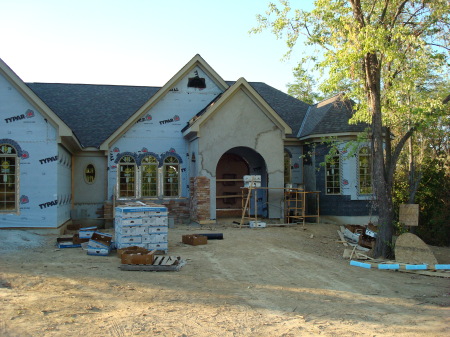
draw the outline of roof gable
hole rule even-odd
[[[72,131],[64,121],[57,115],[42,101],[40,97],[33,92],[1,58],[0,60],[0,72],[18,91],[21,95],[35,107],[57,130],[58,134],[58,141],[60,142],[64,139],[66,145],[72,149],[79,148],[81,147]]]
[[[134,125],[139,119],[172,90],[174,90],[177,83],[187,76],[197,67],[223,91],[227,89],[228,85],[209,65],[199,54],[197,54],[159,90],[146,102],[132,115],[114,132],[101,144],[100,149],[107,151],[112,143],[120,137]]]
[[[268,118],[283,131],[284,135],[292,133],[292,129],[272,108],[261,96],[244,78],[241,78],[221,95],[212,101],[209,105],[193,118],[189,121],[188,125],[182,131],[184,136],[188,136],[190,134],[198,134],[200,130],[201,125],[205,123],[211,116],[219,110],[221,106],[230,100],[238,90],[244,90],[248,95],[259,107]]]
[[[292,130],[292,134],[287,137],[296,137],[302,122],[310,105],[264,83],[260,82],[248,82],[255,90],[267,103],[289,126]]]

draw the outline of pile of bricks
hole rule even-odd
[[[167,206],[170,216],[175,218],[174,219],[175,223],[184,222],[188,222],[190,219],[190,217],[189,200],[185,199],[181,199],[179,200],[175,200],[165,201],[162,203],[166,208]]]

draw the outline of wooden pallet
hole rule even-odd
[[[152,265],[140,265],[122,264],[119,268],[126,271],[178,271],[186,264],[186,260],[181,260],[181,257],[169,256],[156,256],[154,261]]]

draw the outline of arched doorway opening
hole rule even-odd
[[[227,217],[240,217],[242,214],[242,188],[244,185],[243,179],[244,175],[261,175],[262,181],[262,186],[267,186],[267,173],[265,161],[261,155],[252,149],[244,147],[236,147],[223,154],[218,163],[216,169],[216,217],[220,218]],[[258,215],[267,216],[267,191],[261,190],[257,194],[258,202]]]

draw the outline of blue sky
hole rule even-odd
[[[26,82],[82,83],[157,86],[162,86],[198,52],[225,80],[236,80],[243,76],[246,80],[264,82],[286,92],[286,84],[293,81],[292,71],[296,64],[296,54],[288,61],[280,61],[287,50],[285,43],[269,32],[250,36],[248,31],[257,25],[256,15],[266,12],[268,0],[176,0],[169,1],[151,0],[0,0],[0,5],[2,17],[0,21],[0,57]],[[311,10],[311,1],[298,1],[300,8]],[[297,61],[302,56],[297,54]]]

